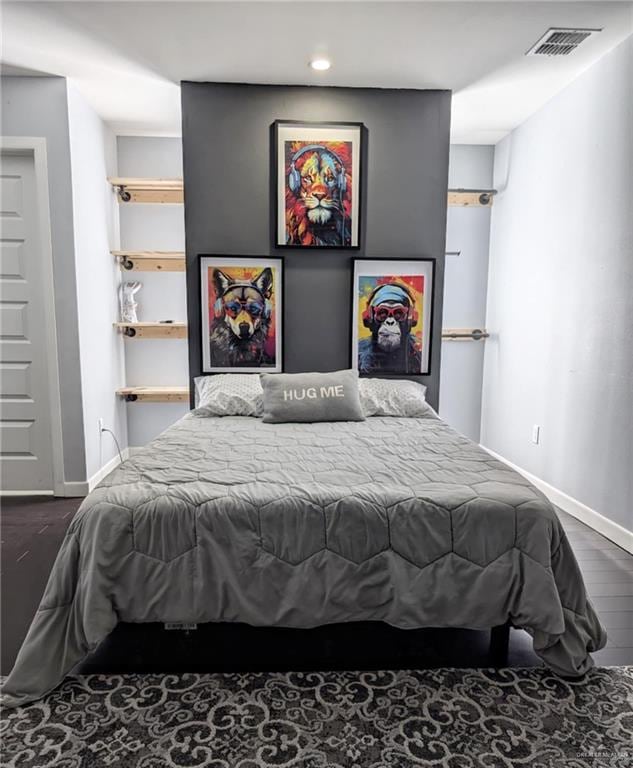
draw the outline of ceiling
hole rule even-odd
[[[321,1],[253,2],[133,2],[3,2],[2,62],[19,73],[30,70],[69,77],[101,116],[120,134],[180,135],[180,80],[377,87],[450,89],[454,92],[452,114],[452,141],[459,143],[495,143],[633,31],[633,2],[473,2]],[[525,58],[524,53],[551,26],[604,29],[567,58]],[[312,72],[307,62],[317,54],[331,58],[332,68],[326,72]]]

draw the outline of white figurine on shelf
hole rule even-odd
[[[142,288],[142,283],[138,281],[126,282],[121,284],[121,322],[135,323],[138,322],[137,311],[138,304],[135,300],[135,294]]]

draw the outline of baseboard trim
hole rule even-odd
[[[88,480],[86,484],[87,488],[87,493],[91,492],[99,483],[123,461],[130,457],[130,449],[126,447],[121,452],[121,460],[118,454],[109,461],[99,470],[92,476]]]
[[[2,490],[0,493],[0,497],[9,497],[32,496],[54,496],[54,490]]]
[[[494,457],[522,475],[541,491],[552,503],[588,526],[623,549],[633,554],[633,532],[608,519],[595,510],[515,464],[485,446],[480,446]]]
[[[85,497],[88,493],[88,481],[71,481],[62,483],[60,488],[56,488],[55,496],[68,497],[68,498],[77,497]]]
[[[83,497],[87,495],[88,491],[88,483],[81,481],[74,481],[70,482],[63,482],[55,485],[55,489],[46,491],[36,490],[1,490],[0,497],[29,497],[33,496],[50,497]]]
[[[122,462],[117,454],[91,477],[86,481],[76,481],[64,482],[57,485],[54,490],[39,491],[31,490],[4,490],[0,491],[0,496],[12,497],[27,496],[47,496],[70,497],[85,497],[113,470]],[[139,448],[124,448],[121,453],[123,462],[133,453],[141,449]]]

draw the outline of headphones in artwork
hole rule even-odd
[[[253,281],[244,280],[229,282],[231,278],[223,274],[226,283],[221,287],[213,306],[214,316],[219,319],[226,313],[235,319],[241,311],[246,311],[254,320],[259,319],[265,322],[269,322],[273,314],[272,289],[272,271],[266,267]]]
[[[393,317],[398,323],[407,319],[409,331],[417,324],[419,318],[413,297],[409,290],[402,283],[383,283],[374,289],[367,300],[366,307],[362,314],[363,325],[368,328],[372,327],[376,321],[383,322],[389,317]],[[392,307],[383,307],[382,310],[378,308],[380,304],[388,301],[396,304]]]
[[[311,144],[303,147],[294,154],[291,160],[290,168],[288,178],[288,184],[291,192],[296,193],[299,191],[301,184],[301,175],[299,171],[296,167],[296,163],[302,155],[308,152],[317,152],[320,154],[330,154],[339,165],[339,170],[335,180],[342,196],[345,192],[347,187],[347,178],[345,168],[343,162],[337,154],[326,146],[315,144]]]

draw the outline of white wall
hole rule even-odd
[[[127,430],[125,405],[115,394],[117,388],[126,383],[122,343],[112,323],[118,319],[118,293],[120,273],[109,250],[118,248],[119,233],[118,208],[115,195],[106,177],[116,175],[116,137],[74,88],[68,85],[68,107],[73,193],[74,233],[83,414],[87,478],[92,478],[111,460],[117,456],[115,442],[108,433],[100,434],[97,421],[102,417],[105,426],[114,432],[122,449],[127,446]]]
[[[490,208],[449,207],[447,214],[446,252],[461,251],[459,256],[447,255],[445,265],[443,328],[485,328],[490,220]],[[440,416],[463,434],[478,442],[480,434],[484,341],[443,341],[440,383]],[[449,159],[449,188],[490,188],[492,184],[494,146],[451,145]]]
[[[64,78],[48,77],[1,77],[0,84],[2,102],[1,117],[1,131],[4,136],[42,137],[46,138],[48,171],[56,319],[59,375],[60,379],[64,465],[64,478],[67,483],[83,482],[87,478],[84,447],[84,429],[81,404],[82,392],[79,359],[78,317],[74,244],[74,225],[66,82]]]
[[[623,527],[633,531],[633,41],[631,37],[585,73],[496,147],[494,185],[502,191],[493,206],[488,297],[488,329],[494,334],[485,351],[482,426],[483,444]],[[543,427],[539,446],[531,442],[532,424]]]
[[[126,404],[114,394],[121,384],[188,384],[187,340],[122,340],[111,324],[119,318],[118,288],[121,275],[109,251],[119,246],[140,250],[184,250],[183,205],[117,205],[107,175],[182,177],[181,139],[122,137],[117,140],[76,90],[60,77],[2,77],[2,134],[8,136],[44,136],[47,141],[51,211],[51,220],[63,426],[65,482],[82,485],[117,455],[115,444],[109,434],[98,435],[98,419],[115,432],[121,447],[143,445],[188,411],[188,404]],[[145,284],[139,296],[139,318],[187,320],[185,274],[135,273],[127,279],[138,278]]]
[[[130,204],[119,206],[121,247],[134,250],[184,250],[184,214],[182,205]],[[120,342],[125,348],[127,385],[188,385],[188,348],[186,339],[169,339],[151,340],[128,339]],[[117,137],[118,172],[120,176],[182,178],[182,147],[180,138]],[[168,319],[187,321],[185,273],[133,272],[123,279],[138,279],[144,285],[137,295],[139,321]],[[129,443],[133,447],[144,445],[187,412],[190,408],[184,403],[130,403],[126,405]]]

